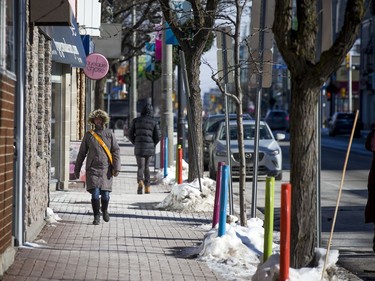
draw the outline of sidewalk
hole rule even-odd
[[[3,277],[2,281],[17,280],[130,280],[134,281],[141,280],[223,280],[215,273],[210,270],[206,263],[197,261],[195,257],[197,248],[202,241],[205,231],[196,226],[204,224],[209,224],[212,218],[210,214],[193,214],[164,211],[156,209],[155,205],[160,202],[166,197],[169,190],[169,186],[151,185],[151,194],[137,195],[136,170],[136,161],[133,155],[133,146],[124,141],[121,134],[118,138],[121,149],[122,171],[114,181],[109,208],[111,217],[110,222],[106,223],[102,220],[99,226],[92,225],[93,218],[90,201],[91,197],[80,185],[67,191],[55,191],[51,193],[51,208],[62,220],[54,225],[49,224],[45,226],[37,238],[30,247],[22,247],[18,249],[14,263]]]
[[[155,205],[163,200],[169,191],[169,187],[162,185],[151,185],[151,194],[136,195],[137,184],[136,179],[136,162],[133,153],[133,146],[128,142],[124,141],[122,135],[116,132],[121,148],[122,171],[119,176],[115,178],[109,208],[111,219],[107,224],[102,220],[99,226],[92,225],[93,218],[89,194],[78,184],[67,191],[57,191],[51,192],[51,208],[62,220],[53,225],[49,224],[45,226],[35,241],[27,241],[35,243],[18,249],[15,262],[5,274],[2,281],[17,280],[72,280],[76,281],[85,280],[130,280],[134,281],[143,280],[225,280],[209,268],[207,264],[196,260],[197,250],[207,232],[198,226],[211,223],[212,214],[180,213],[155,209]],[[361,280],[342,268],[340,280]],[[353,260],[347,262],[357,266],[355,255]],[[365,261],[360,259],[361,264]]]

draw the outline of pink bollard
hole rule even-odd
[[[220,204],[221,183],[221,174],[222,166],[226,163],[224,162],[219,162],[218,165],[218,170],[216,176],[216,187],[214,204],[213,219],[212,224],[212,228],[214,228],[218,222],[219,218]]]
[[[279,281],[284,281],[289,280],[290,254],[290,245],[291,223],[291,184],[287,183],[283,183],[281,187],[281,210],[280,233],[280,264]]]

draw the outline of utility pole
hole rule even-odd
[[[131,88],[129,98],[129,124],[133,119],[137,117],[137,101],[138,97],[137,90],[137,57],[134,55],[131,59]],[[132,21],[134,27],[136,23],[136,11],[135,0],[133,0]],[[132,38],[132,42],[133,46],[136,46],[136,31],[133,31]]]
[[[353,70],[352,59],[352,51],[349,51],[348,56],[347,54],[348,60],[348,76],[349,74],[348,81],[348,102],[349,110],[347,111],[351,112],[353,111],[352,102],[352,74]]]
[[[172,66],[172,45],[166,43],[166,29],[164,24],[163,32],[162,55],[162,90],[163,110],[163,114],[161,117],[162,136],[164,140],[167,136],[168,140],[168,164],[169,166],[173,165],[174,157],[173,117],[172,102],[172,73],[173,75]],[[166,169],[167,167],[163,167]]]
[[[256,103],[255,127],[254,148],[253,170],[252,193],[251,217],[256,217],[257,197],[257,182],[258,176],[259,152],[259,144],[260,114],[263,88],[270,88],[272,81],[272,65],[273,53],[272,55],[273,40],[272,27],[275,4],[275,0],[266,0],[264,1],[253,1],[252,9],[251,34],[256,34],[250,39],[251,55],[253,56],[254,60],[260,62],[259,67],[261,69],[257,69],[256,64],[252,63],[250,67],[250,84],[252,88],[257,88]]]

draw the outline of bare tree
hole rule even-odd
[[[155,27],[161,24],[162,16],[160,6],[158,0],[144,0],[128,1],[114,0],[110,1],[103,1],[102,12],[102,22],[118,23],[122,23],[122,48],[123,60],[128,60],[134,56],[143,54],[144,43],[150,41],[150,33],[155,32]],[[132,34],[137,31],[137,40],[134,45],[132,39]],[[136,14],[136,21],[134,25],[132,15],[134,7]]]
[[[219,0],[195,1],[186,1],[191,3],[191,18],[183,24],[178,21],[177,12],[181,12],[173,7],[170,0],[159,0],[164,17],[177,39],[181,48],[185,55],[186,59],[186,66],[189,83],[190,96],[189,100],[191,111],[191,120],[194,125],[189,127],[189,143],[196,142],[197,154],[194,155],[193,146],[189,146],[188,150],[188,155],[189,159],[195,159],[196,156],[201,161],[189,161],[189,173],[188,180],[191,181],[195,179],[199,176],[199,171],[203,170],[203,153],[202,149],[203,145],[202,132],[202,103],[200,87],[200,72],[201,56],[205,49],[206,45],[210,38],[215,21],[215,16]],[[191,136],[195,137],[194,141]]]
[[[235,111],[237,114],[237,140],[238,144],[240,168],[239,189],[240,222],[242,226],[247,226],[245,186],[246,188],[246,164],[244,142],[244,135],[242,118],[243,114],[243,92],[240,79],[240,75],[241,69],[246,62],[240,62],[240,46],[245,43],[241,41],[241,25],[244,9],[249,1],[232,0],[221,2],[216,16],[218,24],[213,28],[218,32],[222,32],[224,41],[226,36],[233,38],[233,45],[225,47],[228,49],[223,51],[227,53],[227,57],[233,55],[233,59],[228,59],[228,61],[233,61],[232,65],[223,62],[223,65],[226,64],[223,70],[217,70],[220,72],[215,72],[213,67],[210,66],[212,73],[212,78],[216,83],[221,92],[233,101],[235,105]],[[233,92],[228,92],[223,85],[224,77],[228,77],[230,75],[234,75]],[[233,49],[233,53],[227,51]]]
[[[316,127],[318,99],[322,85],[340,65],[351,48],[355,41],[360,24],[364,14],[364,0],[347,0],[343,26],[331,47],[322,53],[318,60],[317,53],[318,13],[316,0],[276,0],[273,30],[277,45],[289,69],[291,78],[290,141],[292,200],[291,263],[291,267],[298,268],[310,265],[313,261],[316,238],[316,202],[317,160],[316,153],[317,145],[316,141],[317,137]],[[296,3],[296,17],[293,13],[293,2]],[[291,23],[296,18],[297,26]]]
[[[131,1],[107,0],[102,2],[102,8],[101,19],[103,23],[121,23],[122,26],[121,33],[117,35],[122,37],[122,41],[121,48],[122,58],[110,60],[110,70],[111,74],[115,75],[119,63],[130,60],[132,57],[144,54],[144,47],[146,42],[150,41],[150,34],[154,32],[156,25],[161,25],[162,16],[159,4],[157,0],[141,0]],[[105,85],[106,77],[97,81],[95,87],[95,108],[100,108],[104,109],[104,101],[102,95],[105,91]],[[133,8],[135,8],[136,14],[136,23],[133,25],[132,16]],[[132,33],[137,32],[136,42],[132,42]]]

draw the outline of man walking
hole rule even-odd
[[[150,170],[149,166],[151,158],[155,153],[155,147],[160,140],[160,129],[157,120],[153,118],[153,110],[152,105],[146,104],[141,112],[141,116],[134,119],[131,124],[129,130],[129,135],[128,137],[131,143],[135,145],[134,152],[136,158],[138,170],[137,171],[137,176],[138,186],[137,193],[142,194],[144,188],[145,194],[150,193]]]

